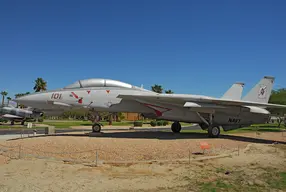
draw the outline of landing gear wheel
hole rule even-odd
[[[11,125],[14,125],[14,121],[11,121]]]
[[[21,125],[24,125],[25,121],[21,121]]]
[[[97,123],[94,123],[92,127],[92,131],[95,132],[100,132],[101,130],[101,125]]]
[[[219,137],[220,133],[220,128],[215,126],[216,127],[209,127],[208,130],[208,136],[212,138],[215,138]]]
[[[181,124],[178,122],[174,122],[171,127],[171,130],[175,133],[179,133],[181,130]]]

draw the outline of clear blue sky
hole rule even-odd
[[[109,78],[119,80],[139,86],[143,84],[146,89],[155,83],[160,84],[165,88],[173,90],[178,93],[202,94],[220,97],[234,81],[246,82],[245,91],[249,90],[257,81],[265,75],[276,76],[275,88],[286,87],[286,1],[280,0],[272,1],[266,0],[239,1],[235,0],[221,1],[161,0],[130,1],[120,0],[84,1],[66,1],[60,0],[39,1],[19,0],[17,1],[0,1],[0,63],[1,69],[0,82],[0,90],[6,90],[13,98],[15,93],[33,91],[34,81],[37,77],[43,77],[48,83],[48,89],[60,88],[77,80],[89,78]]]

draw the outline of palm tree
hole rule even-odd
[[[174,92],[173,91],[169,89],[170,90],[165,90],[165,93],[168,94],[173,94]]]
[[[7,97],[8,102],[8,106],[11,99],[11,97]]]
[[[25,95],[29,95],[30,93],[31,92],[26,92]]]
[[[15,98],[21,97],[25,95],[24,93],[17,93],[19,94],[15,94]]]
[[[36,91],[34,92],[46,91],[47,89],[47,82],[42,79],[44,78],[37,78],[35,81],[35,85],[33,89]]]
[[[161,85],[159,85],[155,84],[155,85],[151,87],[152,91],[153,91],[157,93],[162,93],[163,91],[163,89]]]
[[[9,95],[8,94],[6,91],[2,91],[1,93],[2,97],[2,107],[4,104],[5,96]]]

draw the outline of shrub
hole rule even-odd
[[[31,119],[27,119],[26,122],[35,122],[37,120],[32,118]]]
[[[143,123],[142,121],[135,121],[134,123],[134,127],[142,127]]]
[[[166,121],[163,121],[163,126],[169,125],[167,124],[170,122]]]
[[[151,126],[155,127],[157,124],[157,122],[155,121],[151,121],[150,124]]]
[[[5,119],[3,119],[1,117],[0,122],[7,123],[9,121]]]
[[[163,122],[161,121],[157,121],[157,125],[160,126],[164,125],[163,124]]]

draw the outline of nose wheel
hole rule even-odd
[[[174,122],[171,127],[171,130],[175,133],[179,133],[181,130],[181,124],[178,122]]]

